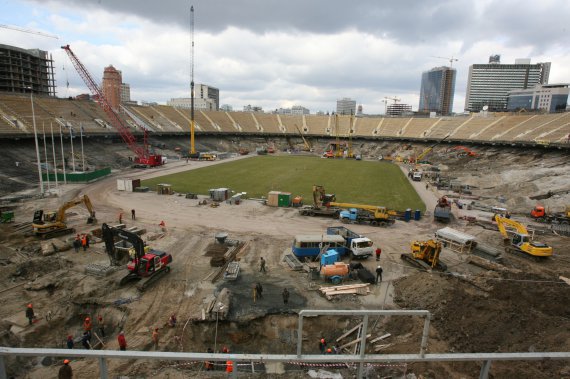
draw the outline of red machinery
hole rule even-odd
[[[146,140],[146,131],[145,136],[144,147],[137,144],[136,138],[124,124],[105,98],[102,91],[96,83],[86,68],[72,51],[69,45],[61,47],[65,50],[77,71],[94,96],[98,97],[98,103],[107,115],[112,125],[119,133],[127,145],[136,154],[135,163],[142,165],[154,167],[162,165],[162,155],[150,154]]]

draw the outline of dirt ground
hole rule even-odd
[[[98,226],[86,226],[87,211],[78,206],[69,211],[69,223],[81,233],[97,229],[103,223],[116,224],[121,212],[124,224],[147,229],[143,238],[154,248],[173,255],[172,271],[142,294],[134,286],[120,287],[116,283],[126,272],[124,268],[103,279],[85,274],[86,264],[110,265],[102,243],[96,241],[86,252],[76,253],[71,249],[42,257],[38,239],[10,224],[1,225],[0,289],[0,345],[24,347],[64,347],[67,334],[80,338],[84,316],[105,318],[104,349],[118,349],[116,335],[123,329],[130,350],[152,350],[151,335],[153,328],[161,328],[159,350],[205,352],[207,348],[227,346],[232,352],[293,353],[296,340],[297,311],[301,309],[429,309],[433,315],[428,352],[479,352],[569,351],[570,347],[569,288],[558,276],[570,277],[570,252],[568,238],[543,234],[539,238],[554,247],[555,257],[539,263],[517,256],[505,256],[501,269],[489,270],[467,263],[468,257],[445,248],[441,258],[450,268],[445,274],[421,272],[401,261],[400,254],[409,251],[410,241],[430,239],[441,224],[434,223],[429,212],[443,193],[422,182],[412,182],[427,206],[428,212],[420,221],[398,222],[388,229],[354,224],[349,228],[368,237],[382,248],[383,281],[366,296],[346,295],[329,301],[317,293],[321,280],[310,280],[305,273],[291,271],[282,260],[296,234],[322,233],[328,226],[342,225],[337,219],[302,217],[294,208],[271,208],[251,199],[238,205],[222,203],[216,209],[183,196],[120,192],[116,188],[116,178],[144,178],[202,167],[219,162],[172,161],[161,170],[117,170],[112,176],[88,185],[65,185],[59,196],[19,202],[16,211],[16,225],[31,220],[34,209],[52,209],[79,194],[88,194],[97,212]],[[467,183],[489,204],[499,205],[498,196],[512,209],[521,213],[535,205],[528,197],[570,184],[567,154],[517,153],[513,155],[488,147],[476,161],[449,157],[443,148],[435,152],[432,157],[445,171]],[[375,320],[371,333],[375,337],[390,333],[381,353],[417,353],[424,320],[394,317]],[[480,363],[442,363],[393,366],[370,366],[369,377],[404,377],[411,373],[429,378],[478,378]],[[113,376],[170,378],[207,377],[198,363],[107,361]],[[247,243],[238,257],[241,271],[237,281],[211,281],[217,269],[210,266],[210,258],[204,254],[218,232],[227,232],[230,238]],[[570,377],[570,363],[562,361],[493,363],[491,372],[494,378],[539,378]],[[305,322],[305,353],[317,353],[316,341],[323,336],[330,342],[361,321],[345,317],[318,317]],[[54,377],[60,364],[47,359],[22,359],[7,362],[11,374],[19,378]],[[499,233],[469,223],[460,217],[467,215],[490,219],[492,214],[453,208],[455,219],[450,226],[476,236],[487,243],[499,246],[503,243]],[[226,321],[201,321],[202,311],[224,287],[232,292],[231,310]],[[291,365],[255,365],[256,372],[281,373],[288,377],[306,377],[307,368]],[[71,362],[77,378],[90,378],[98,371],[96,362],[82,359]],[[24,313],[26,304],[32,302],[40,320],[28,328]],[[253,302],[252,286],[259,282],[264,287],[263,298]],[[547,200],[554,207],[570,200],[566,193]],[[369,145],[366,156],[373,157],[388,147]],[[284,305],[280,294],[286,286],[291,293],[289,304]],[[174,329],[167,326],[168,317],[176,313],[179,322]],[[259,273],[260,256],[267,260],[268,273]],[[372,271],[378,263],[373,258],[361,262]],[[339,372],[351,377],[355,371],[346,369]],[[136,220],[130,220],[130,209],[136,209]],[[166,222],[166,234],[157,224]]]

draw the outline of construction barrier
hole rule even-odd
[[[107,167],[102,169],[87,172],[71,173],[66,173],[65,180],[69,183],[87,183],[95,181],[101,178],[111,174],[111,167]],[[55,182],[55,175],[52,173],[46,174],[42,172],[42,177],[44,181],[51,180],[49,181]],[[64,177],[63,173],[57,172],[57,181],[64,183]]]

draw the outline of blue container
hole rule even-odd
[[[409,207],[408,209],[407,208],[404,215],[404,219],[407,223],[408,222],[411,220],[412,212],[412,211]]]
[[[421,218],[421,211],[419,210],[415,210],[414,216],[414,220],[417,221],[419,221]]]
[[[327,251],[321,256],[321,265],[332,265],[339,260],[339,254],[336,250],[332,249]]]

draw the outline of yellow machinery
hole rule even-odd
[[[295,126],[302,139],[304,144],[303,151],[312,152],[313,150],[313,149],[309,141],[305,138],[303,134],[297,125],[295,123]]]
[[[74,232],[74,228],[68,228],[66,224],[66,212],[68,209],[81,204],[84,204],[90,214],[87,220],[88,225],[96,222],[95,213],[91,202],[88,196],[84,195],[74,200],[65,203],[56,211],[51,211],[45,212],[42,210],[37,210],[35,211],[32,225],[34,234],[45,239]]]
[[[533,241],[524,225],[514,220],[496,215],[495,218],[499,231],[503,236],[506,244],[505,249],[506,252],[515,253],[524,253],[521,255],[533,257],[537,260],[543,259],[552,256],[553,252],[551,247],[541,242]],[[515,230],[510,233],[507,231],[507,227]]]
[[[304,206],[299,209],[299,213],[304,216],[331,216],[337,218],[340,213],[341,209],[340,208],[331,206],[331,202],[336,201],[336,197],[335,194],[326,194],[324,187],[321,185],[313,185],[312,191],[313,199],[313,205],[308,206]]]
[[[331,202],[329,206],[349,209],[350,210],[341,212],[340,217],[341,221],[346,222],[352,221],[355,222],[364,222],[369,221],[370,224],[374,226],[384,226],[393,224],[398,213],[393,210],[389,210],[385,207],[379,206],[367,205],[348,203],[343,203]],[[364,212],[357,212],[359,211],[366,211]]]
[[[411,253],[405,254],[401,254],[401,258],[411,264],[420,268],[427,270],[435,269],[441,271],[447,271],[447,265],[440,261],[439,257],[442,249],[442,244],[438,241],[431,239],[426,241],[415,241],[411,243]]]

